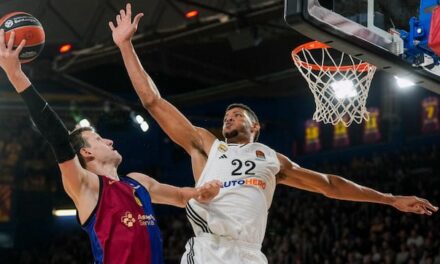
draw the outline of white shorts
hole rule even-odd
[[[206,233],[204,233],[196,237],[190,238],[185,246],[186,250],[181,260],[181,264],[267,264],[268,262],[265,256],[261,251],[261,244],[254,244],[236,240],[229,239],[222,237]]]

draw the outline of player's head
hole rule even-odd
[[[223,122],[223,128],[222,132],[224,137],[228,140],[236,138],[249,138],[249,140],[253,142],[257,141],[260,133],[260,126],[258,118],[254,111],[248,106],[243,104],[238,103],[234,103],[227,107]]]
[[[94,128],[90,127],[83,127],[73,130],[70,134],[70,141],[77,155],[82,167],[87,168],[87,163],[92,161],[96,161],[102,163],[113,163],[116,167],[122,162],[122,157],[113,147],[113,141],[108,139],[102,138],[99,134],[95,132]]]

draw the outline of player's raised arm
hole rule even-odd
[[[75,203],[77,203],[82,184],[86,182],[85,179],[88,175],[86,170],[82,168],[74,151],[70,144],[68,136],[68,132],[61,120],[33,86],[28,78],[22,71],[18,56],[26,41],[23,40],[15,50],[13,49],[14,37],[14,32],[11,33],[8,43],[5,43],[5,35],[3,30],[0,30],[0,66],[5,72],[8,78],[15,89],[22,97],[29,110],[31,117],[41,133],[49,143],[56,157],[63,175],[63,184],[66,191]]]
[[[277,154],[281,165],[279,174],[277,175],[279,183],[313,192],[320,193],[330,198],[352,201],[378,203],[392,206],[401,211],[422,214],[430,215],[438,210],[438,207],[433,206],[430,202],[424,199],[413,196],[397,196],[390,194],[385,194],[364,186],[359,185],[353,182],[339,176],[326,174],[317,172],[303,168],[289,160],[288,158],[280,154]]]
[[[171,104],[162,98],[155,84],[151,78],[146,72],[142,66],[131,42],[133,36],[137,29],[138,24],[143,14],[137,14],[132,21],[131,5],[127,4],[126,9],[121,10],[116,19],[116,25],[109,21],[109,23],[114,41],[121,51],[125,66],[127,70],[132,83],[143,105],[150,113],[170,138],[185,149],[190,155],[193,150],[202,150],[207,154],[215,138],[212,134],[203,129],[193,126],[187,118]]]
[[[196,188],[188,187],[177,187],[166,184],[161,183],[150,177],[144,174],[138,173],[131,173],[127,175],[134,179],[143,185],[148,191],[151,197],[153,203],[162,204],[166,204],[175,206],[180,207],[185,207],[187,203],[190,199],[194,199],[202,203],[207,203],[217,196],[220,190],[221,186],[221,182],[216,180],[210,181],[205,183],[201,186]]]

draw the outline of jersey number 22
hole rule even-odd
[[[254,175],[256,174],[252,171],[254,170],[256,166],[255,162],[248,160],[245,161],[243,170],[242,170],[243,164],[243,162],[242,161],[238,159],[235,159],[231,162],[233,166],[237,166],[236,167],[232,172],[232,176],[238,176],[243,175],[243,171],[245,175]]]

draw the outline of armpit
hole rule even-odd
[[[276,182],[278,183],[286,179],[287,177],[284,173],[280,172],[275,176],[276,178]]]

